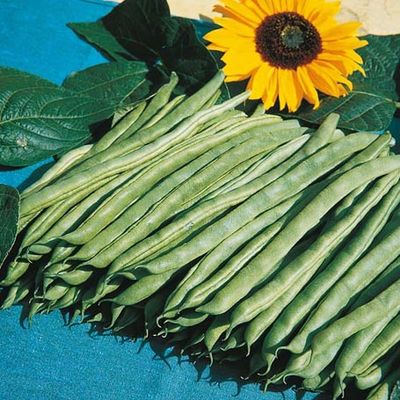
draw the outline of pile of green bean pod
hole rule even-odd
[[[300,387],[313,391],[327,390],[337,399],[357,390],[357,398],[388,399],[392,388],[400,377],[400,157],[392,153],[393,140],[389,132],[380,136],[362,131],[346,135],[336,127],[340,116],[332,114],[314,131],[303,127],[298,121],[265,114],[261,107],[250,116],[236,109],[249,97],[247,92],[223,102],[218,102],[223,75],[219,74],[192,96],[173,96],[178,80],[176,74],[152,98],[115,117],[110,131],[93,145],[86,145],[65,155],[39,180],[23,192],[18,240],[10,262],[0,271],[1,310],[21,303],[28,318],[58,309],[69,312],[70,320],[92,323],[97,328],[127,335],[160,336],[186,354],[238,365],[246,377],[261,382],[264,387],[293,381]]]

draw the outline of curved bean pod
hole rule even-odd
[[[293,286],[298,286],[301,280],[304,286],[311,279],[324,261],[335,248],[350,234],[366,215],[399,180],[400,174],[396,171],[378,180],[376,185],[361,198],[344,217],[332,222],[322,233],[302,254],[282,270],[278,271],[276,275],[265,285],[235,307],[231,315],[231,329],[254,318],[260,313],[272,305],[274,301]],[[331,206],[326,199],[336,197],[336,201],[343,197],[339,192],[345,184],[334,182],[317,196],[280,232],[275,240],[282,240],[280,236],[286,237],[285,230],[290,234],[294,230],[293,226],[306,223],[309,215],[320,209],[322,210],[319,219],[322,215],[324,205]],[[307,281],[303,280],[302,274],[309,276]],[[370,180],[376,178],[372,174]],[[331,188],[338,185],[337,190]],[[344,174],[342,181],[346,179]]]
[[[68,170],[74,165],[92,149],[92,145],[85,145],[70,151],[59,159],[53,166],[42,175],[42,177],[33,184],[24,190],[21,194],[21,200],[27,197],[33,193],[39,190],[62,175],[66,171]]]
[[[321,274],[320,274],[302,291],[301,295],[297,296],[274,324],[266,337],[265,337],[262,349],[262,353],[267,365],[271,366],[273,361],[276,357],[275,352],[284,345],[289,336],[317,303],[327,292],[349,269],[365,252],[369,247],[378,233],[381,231],[389,219],[391,214],[400,202],[400,184],[398,183],[385,197],[382,201],[368,216],[362,227],[359,231],[330,263]]]
[[[366,390],[371,388],[377,385],[397,367],[398,367],[400,360],[400,347],[398,346],[393,352],[386,357],[380,360],[369,368],[363,374],[356,377],[356,386],[361,390]]]
[[[367,327],[380,320],[382,316],[386,317],[395,310],[400,311],[400,299],[397,297],[400,289],[400,279],[368,303],[358,308],[341,318],[331,324],[323,330],[316,334],[311,343],[311,350],[313,355],[323,352],[325,348],[336,343],[340,342]],[[390,323],[389,327],[396,326],[397,332],[390,336],[391,330],[387,328],[378,337],[374,342],[376,343],[379,338],[385,338],[389,336],[394,339],[394,344],[398,340],[400,333],[399,326],[400,318]],[[393,346],[392,341],[389,346]]]
[[[221,114],[226,111],[233,108],[242,102],[247,98],[248,94],[245,93],[222,104],[200,113],[194,116],[182,125],[169,133],[129,154],[115,159],[113,155],[109,160],[90,168],[74,175],[59,182],[52,184],[33,194],[27,199],[21,203],[21,215],[26,215],[51,205],[58,201],[62,200],[70,195],[71,191],[75,190],[88,182],[96,182],[109,176],[129,170],[142,165],[146,162],[161,154],[190,135],[195,130],[197,126],[214,117]],[[124,142],[121,142],[121,146],[125,149]],[[106,153],[112,155],[109,148]]]
[[[371,391],[366,400],[389,400],[393,389],[398,381],[400,380],[400,370],[396,369],[381,383],[377,387]]]
[[[140,115],[138,119],[126,129],[124,133],[118,137],[117,141],[122,141],[128,138],[133,134],[134,134],[138,131],[156,115],[165,106],[166,106],[169,101],[173,91],[178,83],[179,79],[176,73],[172,72],[169,82],[161,87],[153,97],[148,104],[144,111]]]
[[[358,145],[365,146],[364,138],[368,142],[372,139],[367,135],[362,135],[356,141],[351,135],[339,141],[335,142],[315,155],[311,157],[289,172],[283,177],[272,183],[255,194],[223,218],[216,224],[212,225],[213,235],[209,232],[208,238],[202,242],[204,247],[210,244],[211,240],[215,241],[215,238],[220,238],[219,242],[228,236],[265,210],[266,207],[271,208],[286,197],[299,192],[305,187],[317,179],[319,174],[324,174],[325,168],[330,169],[338,162],[337,157],[346,157],[345,153],[338,154],[334,149],[336,146],[343,147],[343,142],[348,140],[358,142]],[[177,260],[176,255],[171,253],[165,257],[157,259],[152,263],[145,266],[146,270],[152,273],[158,273],[166,270],[176,264]],[[192,240],[176,251],[180,253],[179,257],[185,257],[188,253],[192,255],[192,251],[199,255],[200,249],[197,242],[194,250],[191,247],[195,244]],[[317,161],[318,159],[318,174],[314,170],[312,175],[304,167]],[[245,192],[247,184],[243,187],[238,189],[239,193]],[[250,187],[254,186],[258,179],[249,184]],[[324,157],[330,152],[330,157],[329,161]],[[235,195],[235,190],[226,195]],[[295,185],[292,183],[292,179],[297,181]],[[209,201],[202,204],[207,207]],[[225,197],[221,196],[216,199],[222,199]],[[354,152],[355,147],[350,146]],[[201,210],[201,205],[196,210]],[[350,151],[348,146],[346,151]],[[129,252],[133,252],[134,247]]]
[[[391,321],[390,321],[380,334],[375,339],[353,367],[350,372],[351,375],[360,375],[364,373],[366,369],[370,367],[374,363],[382,356],[386,354],[386,353],[400,342],[400,316],[398,315]],[[392,287],[400,282],[400,279],[394,284],[392,285],[376,298],[378,298],[389,291]],[[391,314],[390,312],[388,316],[398,310],[398,307],[394,306]],[[384,317],[386,314],[382,314]]]
[[[263,282],[276,270],[277,264],[290,250],[326,213],[330,209],[341,199],[357,187],[368,181],[396,170],[400,164],[400,157],[393,156],[371,161],[353,169],[341,176],[321,192],[317,199],[312,202],[301,212],[301,216],[295,217],[283,231],[279,233],[275,239],[216,295],[209,303],[198,308],[198,311],[214,315],[225,312],[233,306],[244,297],[257,285]],[[341,139],[328,147],[334,146],[345,139]],[[383,168],[379,172],[375,168]]]

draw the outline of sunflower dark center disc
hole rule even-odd
[[[256,31],[256,46],[257,50],[262,56],[264,60],[276,67],[287,69],[295,69],[299,66],[307,64],[314,60],[322,50],[322,41],[319,33],[311,23],[298,13],[292,12],[285,12],[266,17]]]

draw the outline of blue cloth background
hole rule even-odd
[[[0,313],[0,400],[65,400],[69,399],[98,400],[146,399],[159,400],[194,399],[199,400],[237,398],[247,400],[295,399],[302,397],[289,389],[284,393],[274,392],[262,393],[257,385],[249,384],[239,387],[236,382],[220,379],[224,372],[211,376],[208,366],[200,375],[199,370],[185,358],[180,362],[175,356],[162,361],[150,344],[123,342],[111,336],[90,337],[88,325],[66,328],[59,313],[34,318],[32,327],[22,327],[19,322],[20,308],[15,308]],[[71,21],[92,21],[109,12],[111,5],[100,1],[77,0],[0,0],[0,65],[10,66],[34,73],[60,84],[68,73],[105,61],[101,55],[76,37],[64,24]],[[0,171],[0,182],[22,188],[50,164],[46,161],[34,166],[14,171]],[[306,394],[302,399],[309,400],[316,398],[315,394]]]

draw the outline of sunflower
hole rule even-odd
[[[225,64],[224,71],[227,82],[238,81],[250,78],[248,82],[248,88],[251,92],[250,99],[262,99],[266,109],[271,108],[279,98],[280,109],[287,107],[290,112],[296,111],[304,98],[317,109],[321,105],[318,91],[329,96],[338,97],[346,95],[353,86],[348,78],[355,70],[365,75],[364,69],[360,65],[364,62],[355,50],[368,44],[368,41],[358,39],[356,35],[361,24],[357,22],[338,23],[335,17],[340,9],[340,2],[328,2],[324,0],[220,0],[223,5],[215,5],[215,11],[223,15],[213,19],[221,28],[212,31],[204,37],[209,43],[208,49],[224,52],[222,60]]]

